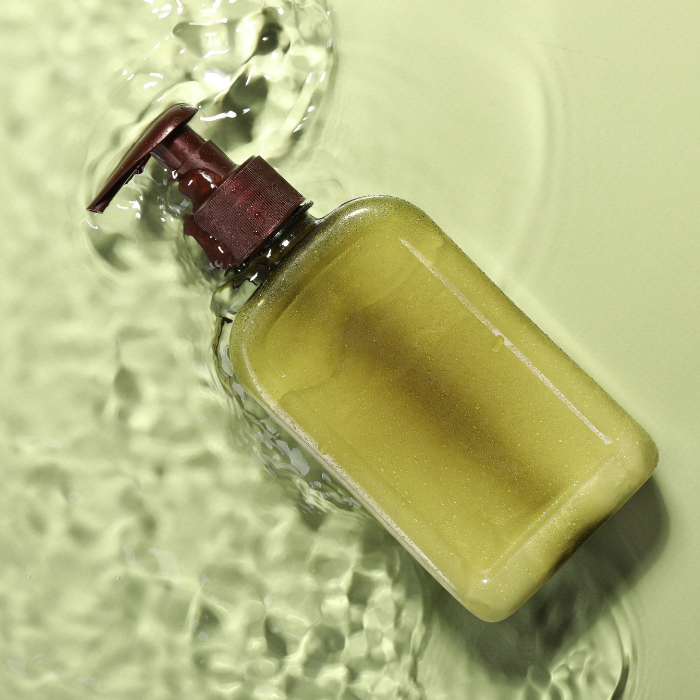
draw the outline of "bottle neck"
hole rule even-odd
[[[231,321],[253,293],[267,279],[270,274],[295,247],[317,227],[319,220],[307,212],[312,204],[308,202],[293,215],[268,242],[266,246],[257,252],[237,268],[232,276],[213,293],[211,307],[216,316]]]
[[[317,226],[319,220],[308,212],[314,202],[307,202],[298,209],[262,247],[247,260],[237,267],[233,275],[229,279],[227,284],[234,290],[247,280],[258,286],[263,283],[270,273],[296,246],[303,239]]]

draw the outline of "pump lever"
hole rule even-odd
[[[177,104],[167,109],[152,122],[148,126],[118,164],[99,193],[86,209],[99,213],[104,211],[118,191],[124,185],[136,174],[141,174],[154,149],[170,135],[174,130],[190,121],[198,111],[196,107],[184,104]]]

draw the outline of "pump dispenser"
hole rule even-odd
[[[525,602],[559,566],[648,479],[657,462],[657,449],[648,434],[529,319],[525,316],[420,209],[392,197],[366,197],[347,203],[318,221],[308,214],[309,203],[259,156],[237,166],[211,142],[203,140],[187,124],[197,109],[176,104],[155,120],[127,153],[89,209],[101,213],[121,186],[154,155],[193,203],[193,214],[185,218],[184,230],[200,244],[215,267],[232,270],[235,282],[251,276],[261,260],[268,261],[265,278],[231,323],[230,357],[238,382],[279,421],[287,426],[448,591],[480,618],[492,621],[503,619]]]
[[[187,125],[197,111],[195,107],[180,104],[169,108],[151,123],[121,161],[88,209],[94,212],[102,212],[119,189],[135,174],[141,174],[151,154],[164,165],[178,185],[179,191],[193,202],[194,214],[185,217],[184,231],[198,242],[214,266],[225,269],[242,263],[260,248],[303,204],[304,198],[260,157],[251,157],[238,167],[212,141],[206,141]]]

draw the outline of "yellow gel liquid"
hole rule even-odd
[[[519,310],[423,212],[403,201],[387,197],[370,197],[347,203],[334,212],[286,259],[242,309],[232,325],[230,351],[235,374],[246,389],[304,440],[328,467],[449,591],[482,620],[500,620],[514,611],[548,579],[560,564],[646,480],[656,464],[657,450],[647,433]]]

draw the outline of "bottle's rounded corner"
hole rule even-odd
[[[621,446],[625,460],[628,464],[630,469],[633,469],[639,478],[639,487],[647,480],[658,465],[659,455],[658,447],[648,432],[633,420],[633,430],[622,440]]]
[[[480,620],[489,623],[499,623],[512,615],[534,594],[535,590],[529,591],[526,595],[522,595],[522,589],[518,596],[504,594],[503,590],[494,584],[481,586],[479,591],[474,596],[461,596],[457,591],[451,591],[454,597],[471,613]]]
[[[642,446],[642,451],[644,455],[645,461],[648,466],[648,470],[647,479],[658,466],[659,456],[659,450],[653,438],[645,431],[643,430],[645,439]]]

